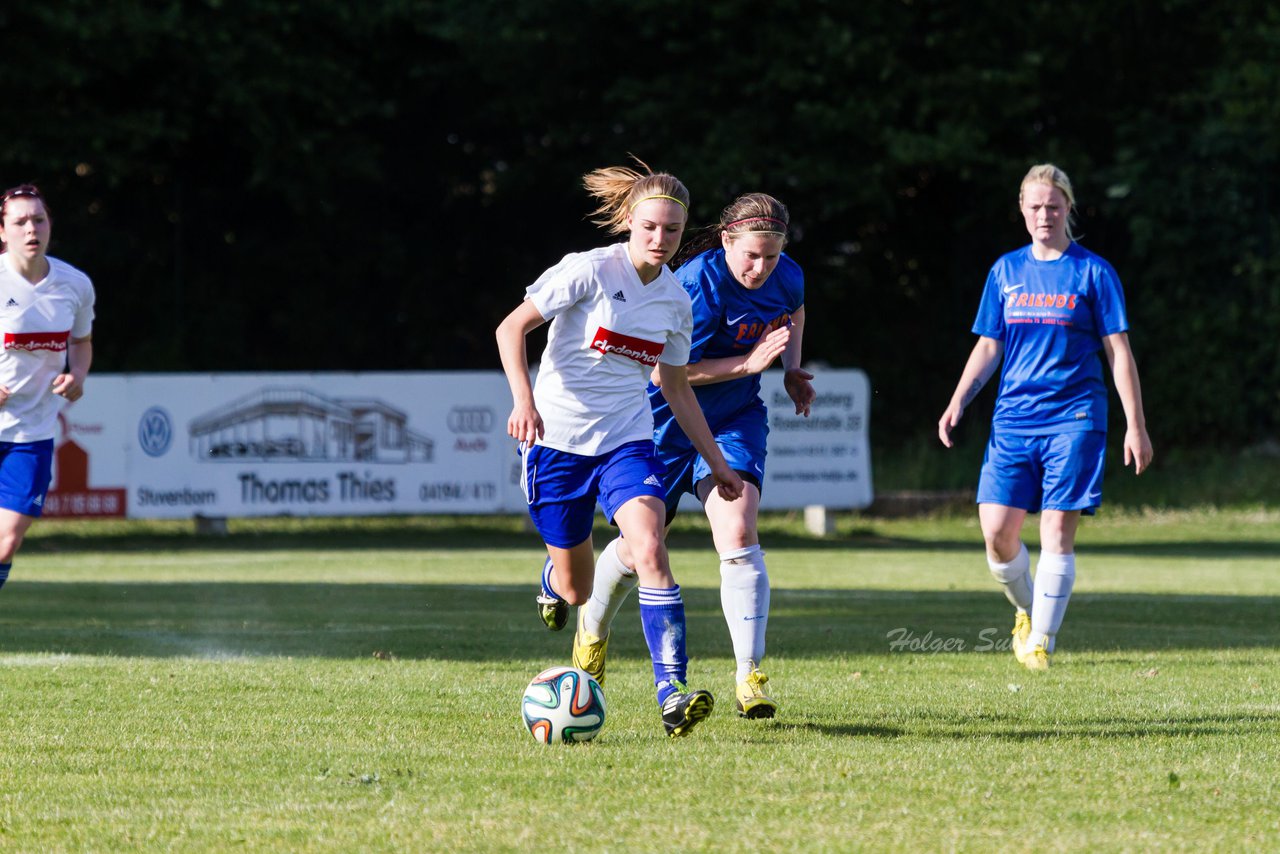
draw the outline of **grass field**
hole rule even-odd
[[[715,691],[717,713],[685,740],[666,739],[659,722],[634,599],[622,610],[610,648],[607,727],[590,745],[540,747],[518,726],[518,697],[532,674],[568,658],[571,636],[542,630],[531,605],[540,544],[517,520],[234,521],[227,538],[196,537],[188,524],[39,523],[0,600],[0,851],[885,850],[1218,850],[1280,847],[1280,512],[1246,510],[1108,513],[1086,522],[1079,538],[1079,580],[1051,672],[1026,673],[1004,649],[1012,615],[987,572],[971,517],[889,522],[846,517],[830,539],[809,539],[793,518],[770,518],[763,533],[774,587],[767,669],[782,709],[775,721],[741,721],[732,714],[732,664],[706,532],[689,521],[673,537],[673,561],[688,609],[693,684]]]

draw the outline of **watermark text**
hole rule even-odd
[[[972,640],[964,637],[935,635],[932,629],[921,635],[905,627],[898,627],[887,632],[886,636],[891,652],[939,653],[952,652],[1006,652],[1010,650],[1012,638],[1008,631],[993,627],[981,629]]]

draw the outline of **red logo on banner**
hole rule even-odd
[[[46,350],[58,352],[66,350],[70,330],[58,332],[5,333],[3,344],[5,350],[25,350],[29,351]]]
[[[57,416],[65,439],[55,447],[55,480],[46,496],[43,511],[45,517],[124,517],[126,513],[126,489],[110,487],[93,487],[89,485],[89,453],[70,437],[71,430],[64,413]]]
[[[656,366],[658,359],[664,348],[663,344],[629,336],[600,327],[594,337],[591,348],[607,354],[621,355],[649,366]]]

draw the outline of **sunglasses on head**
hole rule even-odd
[[[38,189],[32,185],[20,185],[20,186],[6,190],[1,198],[4,202],[14,198],[29,197],[27,198],[43,199]]]

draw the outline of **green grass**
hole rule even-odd
[[[1031,675],[1001,649],[1012,617],[984,567],[977,525],[970,516],[893,522],[844,517],[832,539],[810,539],[791,516],[769,517],[764,534],[774,588],[767,669],[783,710],[776,721],[740,721],[731,712],[732,667],[705,527],[687,519],[673,538],[673,561],[689,613],[693,683],[717,692],[718,712],[685,740],[662,735],[634,599],[623,608],[610,649],[609,719],[599,739],[587,745],[540,747],[516,723],[520,691],[534,672],[567,659],[570,636],[541,630],[531,602],[539,551],[536,537],[514,519],[233,520],[227,538],[196,537],[189,523],[39,523],[0,599],[0,851],[146,851],[731,850],[747,839],[763,850],[1215,850],[1280,847],[1280,580],[1280,512],[1108,512],[1085,522],[1079,538],[1079,579],[1052,671]],[[963,651],[927,652],[891,647],[909,635],[926,648],[964,643]]]

